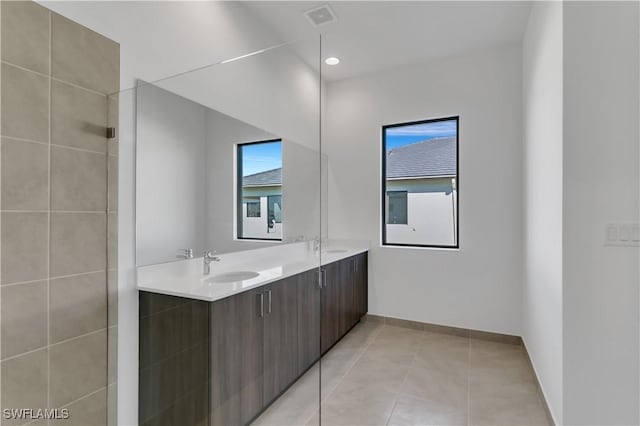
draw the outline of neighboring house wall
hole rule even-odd
[[[262,187],[243,187],[243,193],[245,197],[256,197],[260,203],[260,217],[247,217],[247,203],[243,202],[243,209],[242,216],[243,220],[242,229],[243,238],[272,239],[282,239],[282,235],[283,223],[276,223],[274,227],[270,229],[268,227],[268,196],[275,195],[282,195],[282,186],[264,186]]]
[[[407,224],[388,224],[386,232],[388,244],[398,243],[424,245],[455,245],[456,192],[453,188],[452,178],[432,178],[430,179],[402,179],[388,180],[386,187],[388,192],[395,191],[407,191]]]

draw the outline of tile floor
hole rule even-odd
[[[253,425],[318,425],[319,369],[322,377],[322,398],[321,409],[322,425],[480,425],[503,426],[527,425],[534,426],[549,424],[531,371],[522,348],[518,346],[397,327],[370,322],[364,322],[359,324],[323,358],[321,368],[313,367],[255,421]]]

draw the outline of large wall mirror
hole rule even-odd
[[[319,143],[319,75],[294,52],[302,45],[281,47],[235,61],[220,64],[153,83],[141,82],[136,90],[136,251],[138,266],[181,260],[192,253],[195,258],[210,250],[225,253],[315,239],[326,233],[321,227],[321,194],[326,188],[326,167],[322,167]],[[238,85],[238,74],[245,78],[244,84]]]

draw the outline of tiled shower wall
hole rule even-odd
[[[119,48],[118,44],[32,2],[1,1],[1,12],[0,207],[0,408],[68,408],[71,418],[48,423],[68,425],[92,425],[115,424],[116,294],[116,226],[117,141],[105,138],[110,117],[117,117],[117,102],[106,95],[119,90]],[[1,425],[23,424],[28,421],[7,419],[0,413]]]

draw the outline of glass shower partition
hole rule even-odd
[[[321,153],[320,136],[321,93],[320,38],[281,44],[252,52],[238,52],[237,56],[153,82],[139,81],[131,88],[110,96],[120,110],[114,147],[118,146],[122,198],[133,202],[120,208],[120,217],[135,217],[135,221],[120,220],[120,235],[135,234],[135,241],[120,240],[120,262],[119,318],[138,321],[138,334],[122,329],[118,341],[128,347],[138,345],[139,355],[120,350],[119,401],[137,398],[139,425],[150,425],[161,419],[172,424],[214,425],[221,424],[319,424],[320,392],[321,312],[321,239],[326,233],[326,205],[322,195],[326,188],[326,160]],[[124,382],[131,373],[138,377],[137,394]],[[135,176],[135,190],[126,184]],[[137,371],[127,371],[129,364],[138,365]],[[115,402],[115,376],[111,401]],[[135,264],[127,265],[125,260],[135,258]]]

